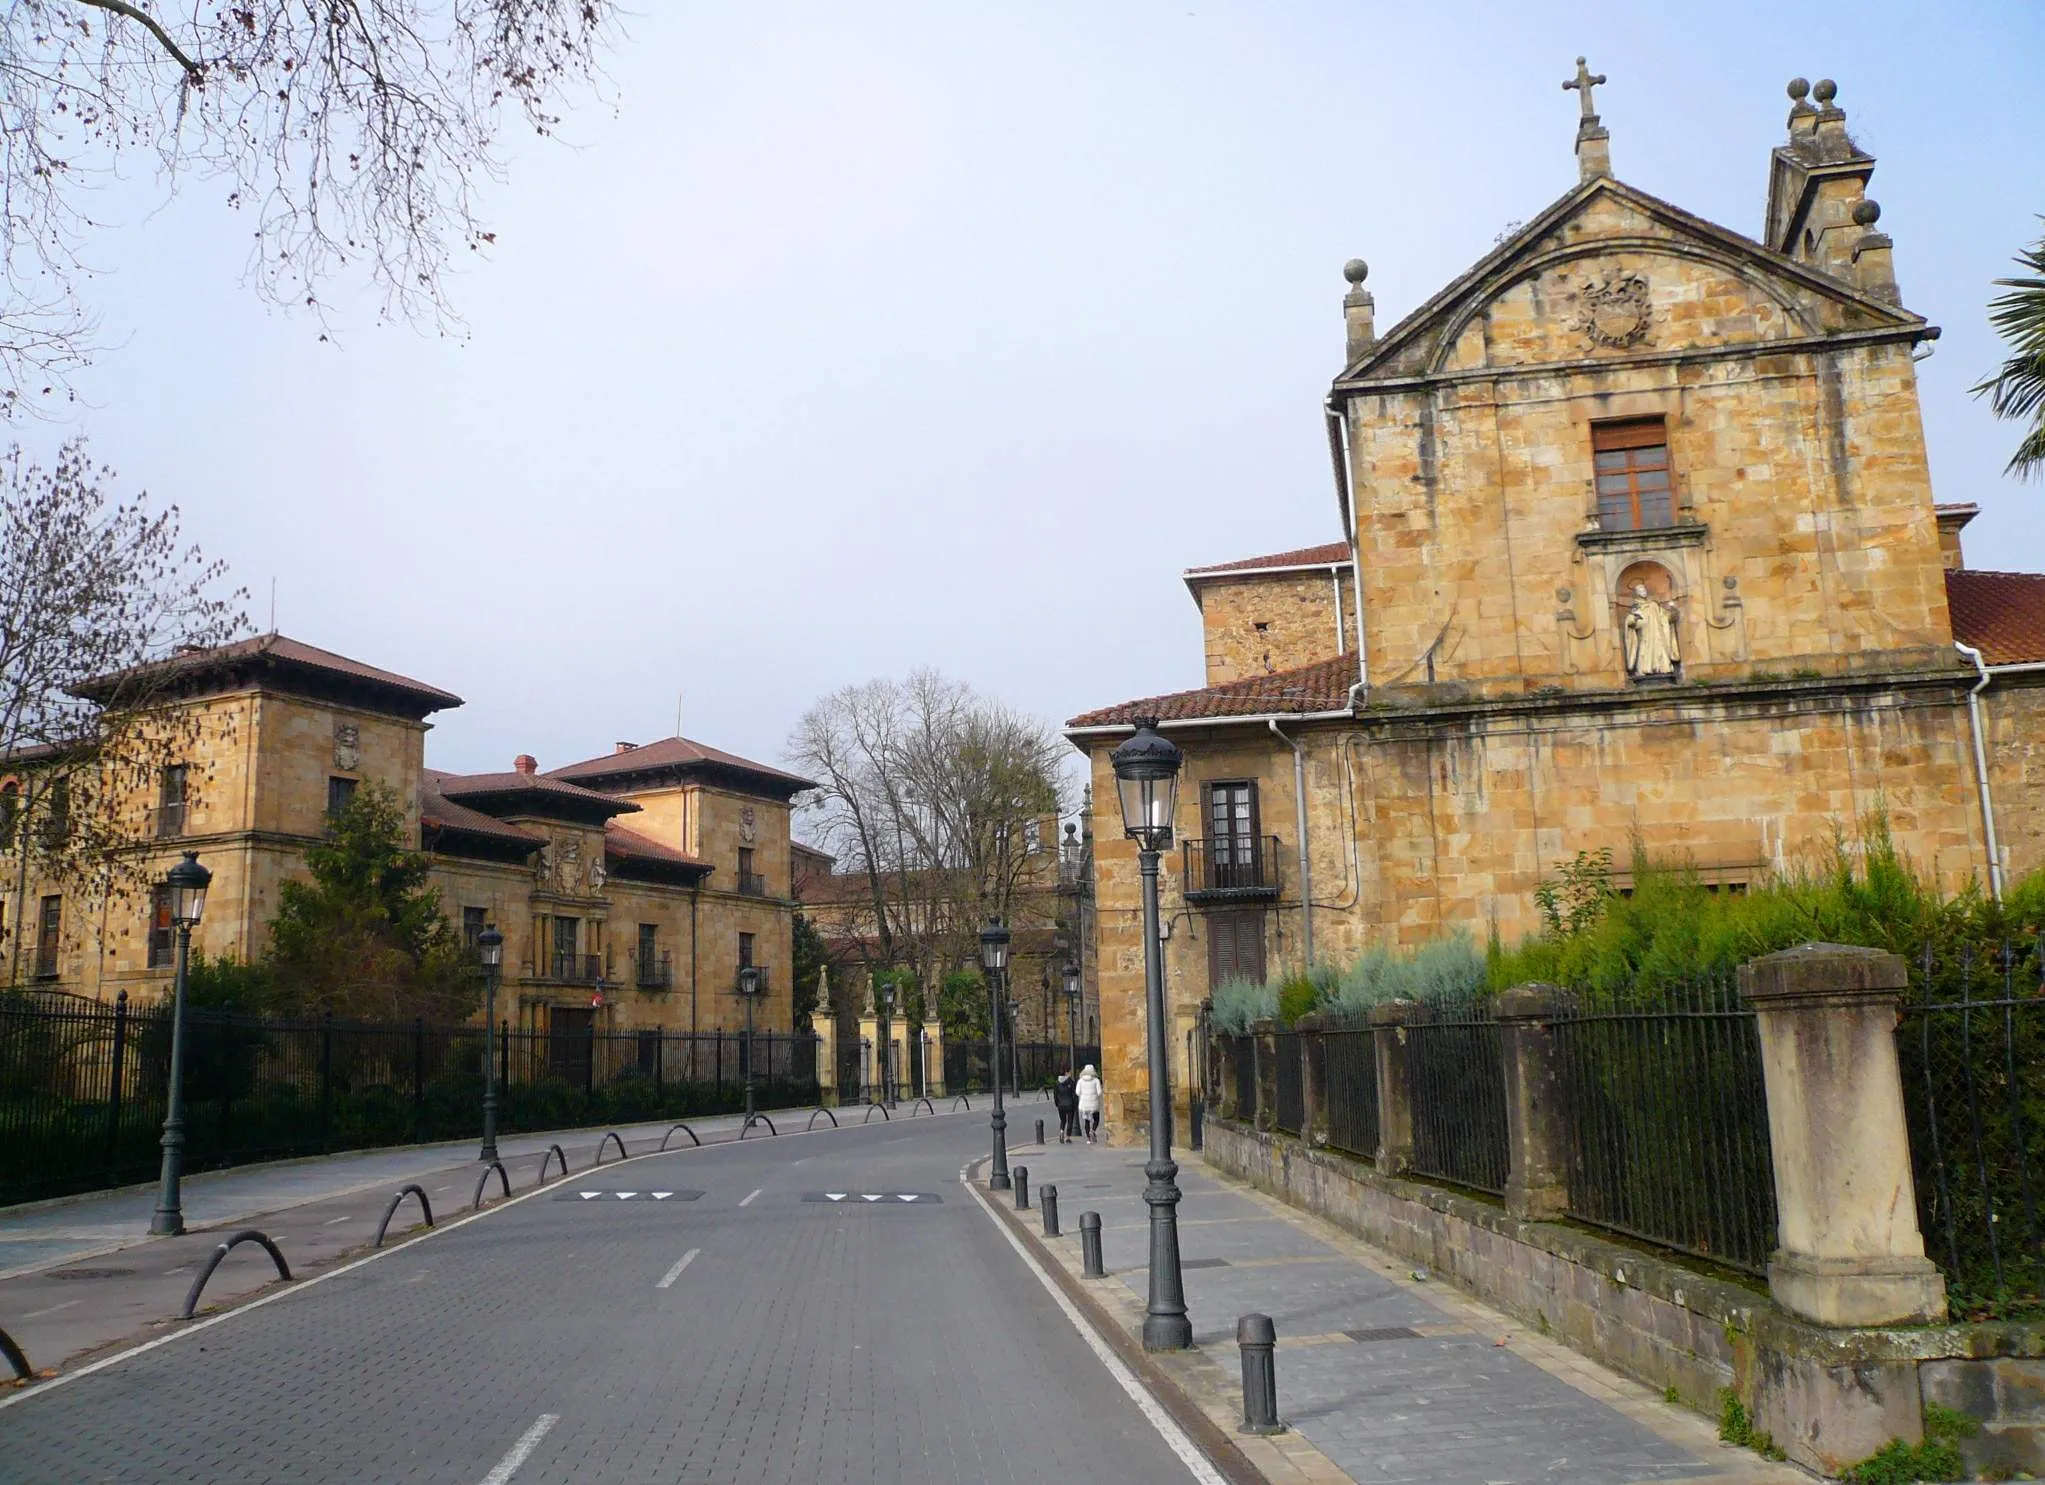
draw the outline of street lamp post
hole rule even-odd
[[[891,1026],[891,1013],[894,1005],[896,989],[892,980],[882,983],[879,999],[879,1044],[881,1100],[884,1105],[894,1107]]]
[[[744,1103],[745,1116],[742,1133],[749,1129],[758,1119],[755,1102],[754,1005],[760,990],[760,975],[756,966],[746,965],[740,968],[738,976],[738,989],[746,1008]]]
[[[1146,994],[1150,1143],[1144,1198],[1150,1213],[1149,1289],[1142,1343],[1150,1351],[1187,1349],[1192,1343],[1192,1330],[1185,1301],[1176,1222],[1176,1207],[1181,1197],[1170,1149],[1170,1091],[1158,895],[1159,857],[1172,840],[1177,778],[1183,759],[1181,751],[1158,733],[1156,718],[1139,718],[1136,733],[1117,748],[1111,756],[1127,835],[1138,844],[1142,905]]]
[[[1001,1064],[1001,1041],[1004,1012],[1002,992],[1011,935],[998,917],[990,917],[980,936],[982,963],[988,978],[990,998],[990,1069],[993,1088],[993,1105],[991,1117],[992,1161],[989,1185],[991,1190],[1003,1191],[1011,1189],[1005,1138],[1006,1116],[1003,1105],[1003,1070]]]
[[[181,1185],[185,1140],[183,1073],[189,945],[192,928],[200,921],[211,873],[198,862],[196,852],[185,852],[182,860],[169,871],[164,884],[169,900],[169,913],[177,933],[167,1108],[161,1143],[162,1157],[159,1198],[148,1231],[153,1235],[180,1235],[185,1231],[181,1206]]]
[[[489,924],[477,935],[476,947],[485,978],[486,998],[486,1028],[484,1065],[483,1126],[479,1161],[493,1162],[499,1159],[497,1147],[496,1026],[495,1006],[502,961],[503,937],[494,924]]]
[[[1076,962],[1067,961],[1063,973],[1063,985],[1068,1015],[1068,1069],[1074,1072],[1077,1068],[1076,1046],[1078,1007],[1081,995],[1081,974]]]

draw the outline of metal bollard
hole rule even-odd
[[[1019,1165],[1013,1167],[1012,1178],[1016,1210],[1027,1210],[1030,1206],[1027,1167]]]
[[[1269,1316],[1253,1313],[1238,1318],[1237,1340],[1240,1349],[1243,1381],[1243,1423],[1239,1432],[1251,1435],[1271,1435],[1287,1431],[1277,1416],[1275,1370],[1275,1324]]]
[[[1059,1224],[1057,1201],[1057,1188],[1055,1184],[1047,1184],[1042,1189],[1039,1196],[1039,1202],[1042,1213],[1042,1225],[1043,1235],[1047,1237],[1057,1237],[1061,1235]]]
[[[1102,1278],[1106,1276],[1102,1255],[1101,1219],[1097,1212],[1090,1211],[1081,1213],[1080,1229],[1083,1264],[1083,1278]]]
[[[1036,1142],[1041,1146],[1044,1142],[1044,1121],[1038,1118],[1035,1122],[1035,1136]]]

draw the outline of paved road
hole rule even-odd
[[[595,1172],[52,1388],[0,1403],[0,1481],[425,1482],[471,1485],[662,1481],[1039,1482],[1049,1478],[1161,1482],[1193,1478],[956,1179],[985,1146],[985,1117],[974,1113],[654,1156]]]

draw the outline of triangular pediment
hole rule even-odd
[[[1350,364],[1336,381],[1337,391],[1364,384],[1524,366],[1559,365],[1656,353],[1674,354],[1747,342],[1794,341],[1851,332],[1921,326],[1923,318],[1861,293],[1854,286],[1607,176],[1595,178],[1563,196],[1409,315]]]

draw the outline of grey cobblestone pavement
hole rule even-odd
[[[1280,1339],[1277,1361],[1280,1415],[1339,1470],[1358,1482],[1471,1482],[1475,1485],[1617,1485],[1700,1480],[1743,1485],[1809,1480],[1801,1472],[1717,1442],[1709,1422],[1545,1338],[1319,1221],[1214,1173],[1182,1151],[1180,1229],[1184,1276],[1196,1343],[1236,1372],[1236,1319],[1253,1311],[1272,1316]],[[1063,1232],[1058,1252],[1074,1272],[1079,1214],[1090,1209],[1102,1214],[1104,1259],[1120,1310],[1139,1309],[1147,1294],[1148,1228],[1142,1152],[1128,1148],[1053,1144],[1016,1152],[1036,1192],[1056,1184]]]
[[[527,1199],[126,1357],[0,1402],[0,1482],[439,1482],[443,1485],[772,1481],[922,1482],[1173,1481],[1191,1477],[980,1210],[958,1196],[957,1170],[986,1146],[984,1113],[658,1155],[578,1175],[569,1189],[704,1191],[697,1201]],[[812,1191],[937,1193],[941,1202],[856,1204],[804,1201]],[[666,1289],[658,1284],[689,1251],[697,1254]],[[515,1464],[514,1446],[554,1420]]]

